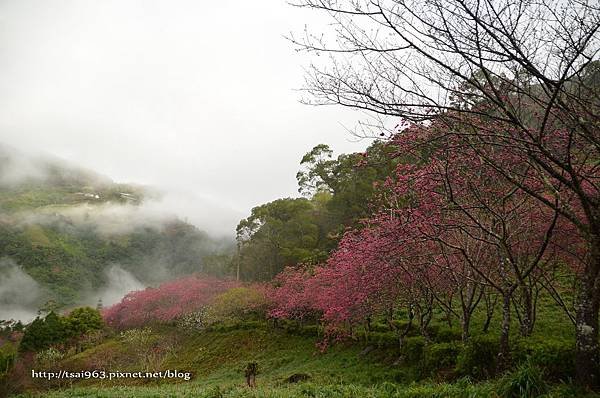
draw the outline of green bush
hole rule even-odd
[[[529,362],[526,362],[518,367],[516,370],[503,378],[500,385],[500,395],[504,398],[534,398],[540,396],[548,391],[548,386],[544,379],[544,373],[539,367],[534,365]]]
[[[434,341],[442,343],[448,342],[459,341],[462,339],[462,334],[460,330],[456,329],[443,325],[430,330],[431,336]]]
[[[546,378],[552,381],[565,381],[574,376],[575,366],[575,348],[573,342],[568,340],[550,339],[545,339],[542,341],[538,341],[531,339],[523,339],[517,343],[513,352],[513,356],[516,362],[521,363],[528,362],[543,369]]]
[[[390,331],[390,327],[389,324],[385,323],[377,322],[375,322],[371,324],[370,329],[371,332],[388,332]]]
[[[99,311],[90,307],[80,307],[82,308],[77,308],[70,312],[64,319],[65,326],[69,335],[73,337],[77,337],[86,334],[86,333],[102,329],[104,325],[103,319]]]
[[[425,372],[430,372],[442,369],[454,368],[456,364],[458,355],[462,352],[462,344],[455,342],[448,342],[446,343],[439,343],[427,345],[424,350],[422,367]]]
[[[483,379],[488,378],[494,375],[496,368],[499,349],[499,343],[497,338],[484,335],[479,336],[473,336],[464,347],[457,358],[456,373],[462,376],[470,376],[476,379]]]
[[[39,351],[47,348],[54,344],[57,344],[63,342],[69,337],[69,333],[63,318],[60,317],[53,312],[51,312],[43,319],[38,317],[27,326],[20,344],[19,349],[21,351]]]
[[[426,342],[425,338],[421,336],[414,337],[409,337],[404,340],[401,350],[401,354],[403,358],[405,363],[412,365],[420,365],[423,359],[423,355]]]
[[[388,331],[386,332],[374,332],[370,333],[369,337],[369,341],[373,344],[380,348],[389,347],[398,347],[398,338],[397,334],[393,332]]]
[[[38,317],[28,325],[26,327],[19,348],[20,352],[33,351],[37,352],[48,348],[54,345],[64,343],[74,337],[78,338],[89,332],[100,330],[103,326],[103,320],[98,310],[87,307],[73,309],[69,315],[62,317],[53,312],[48,313],[44,319]]]
[[[319,336],[320,332],[320,326],[316,325],[306,325],[301,328],[301,335],[311,337],[315,336]]]

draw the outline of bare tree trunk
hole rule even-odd
[[[447,298],[447,304],[446,302],[443,306],[443,310],[445,311],[445,320],[447,323],[448,327],[452,328],[453,304],[453,294],[449,294]]]
[[[371,316],[367,317],[364,325],[365,335],[365,342],[368,342],[370,337],[371,327]]]
[[[533,301],[531,287],[523,285],[521,288],[522,300],[522,308],[523,312],[522,316],[520,320],[520,331],[521,335],[525,337],[530,336],[533,330],[533,324],[534,314]]]
[[[483,297],[485,299],[486,292],[484,287],[478,287],[474,282],[467,282],[467,287],[465,292],[460,292],[460,297],[462,313],[460,318],[462,333],[461,339],[464,344],[470,337],[470,325],[473,313]]]
[[[575,360],[576,368],[576,376],[577,384],[590,387],[598,387],[600,379],[600,364],[598,338],[598,313],[599,309],[598,276],[600,269],[600,237],[596,236],[591,241],[591,247],[590,260],[586,266],[579,289],[576,308],[576,356]]]
[[[500,350],[498,356],[498,371],[503,371],[507,369],[509,365],[510,361],[510,345],[509,338],[510,334],[511,312],[511,296],[510,292],[504,292],[503,295],[502,316],[502,320],[500,340]]]
[[[433,297],[426,297],[423,301],[422,306],[421,304],[417,305],[417,309],[419,317],[419,329],[421,334],[428,341],[432,340],[431,339],[428,329],[428,327],[432,319],[433,313]]]

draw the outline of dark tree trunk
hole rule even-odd
[[[470,330],[471,313],[467,311],[463,311],[461,322],[462,334],[462,341],[466,343],[469,338],[470,334]]]
[[[484,296],[485,305],[486,309],[486,319],[482,331],[484,333],[488,333],[491,322],[495,311],[497,300],[497,296],[492,297],[492,293],[486,293]]]
[[[598,284],[598,275],[600,268],[600,237],[596,236],[591,241],[590,258],[579,286],[576,310],[576,356],[575,360],[576,370],[576,378],[577,384],[593,388],[599,387],[600,381],[600,368],[598,338],[598,313],[599,309]]]
[[[425,309],[421,306],[418,307],[419,319],[419,328],[421,335],[428,341],[432,340],[429,331],[429,325],[432,319],[433,311],[433,301],[425,303]]]

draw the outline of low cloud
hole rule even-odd
[[[20,222],[27,225],[38,224],[45,225],[49,224],[62,223],[64,228],[73,227],[87,227],[92,228],[101,235],[110,236],[128,234],[139,228],[147,228],[162,229],[166,222],[174,220],[174,216],[163,213],[147,207],[130,204],[107,203],[95,204],[84,203],[79,205],[64,207],[53,207],[31,212],[20,213]]]
[[[105,271],[106,281],[106,287],[97,292],[89,297],[94,301],[89,304],[95,304],[101,299],[103,306],[110,306],[120,301],[127,293],[138,290],[143,290],[146,286],[129,272],[123,269],[120,265],[115,264]]]
[[[0,261],[0,319],[11,319],[20,320],[26,322],[34,319],[37,314],[37,310],[44,296],[42,290],[37,282],[23,271],[14,261],[8,258],[2,258]]]

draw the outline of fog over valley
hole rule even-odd
[[[0,274],[0,319],[17,319],[28,321],[34,318],[40,309],[66,309],[79,305],[111,305],[117,302],[127,293],[190,273],[207,272],[207,261],[227,261],[233,250],[232,232],[206,225],[208,232],[194,225],[194,213],[186,213],[186,207],[174,202],[171,195],[153,187],[130,184],[119,184],[104,176],[53,156],[19,150],[3,144],[0,149],[0,243],[2,247]],[[199,213],[207,214],[215,210],[204,207]]]

